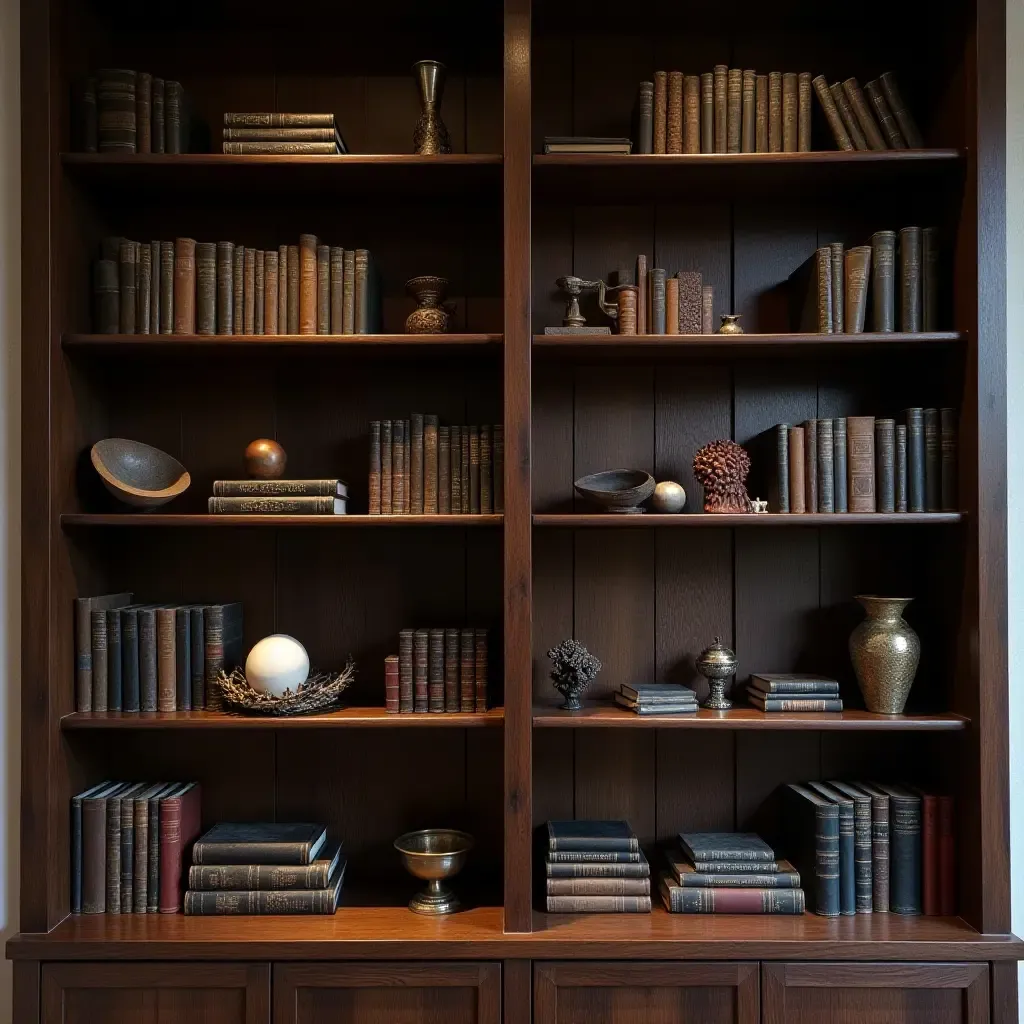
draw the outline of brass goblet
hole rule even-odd
[[[457,896],[441,883],[455,876],[461,870],[474,843],[473,837],[461,831],[445,829],[425,829],[404,834],[394,841],[394,846],[401,856],[404,866],[414,877],[427,881],[427,888],[413,897],[409,904],[409,910],[426,915],[445,915],[458,911],[461,905]]]

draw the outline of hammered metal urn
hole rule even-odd
[[[897,715],[903,713],[920,659],[920,641],[918,636],[902,617],[902,612],[913,599],[859,594],[856,599],[864,608],[867,617],[853,630],[849,640],[849,649],[857,681],[869,711],[880,714]]]
[[[406,292],[417,301],[419,307],[406,318],[406,329],[409,334],[441,334],[447,332],[451,313],[444,304],[449,284],[448,280],[442,277],[426,275],[409,279],[405,284]]]
[[[737,669],[737,659],[735,653],[723,644],[720,637],[716,636],[712,645],[705,649],[696,660],[696,670],[709,681],[710,694],[702,706],[707,709],[720,710],[728,710],[734,705],[725,697],[724,688],[726,680],[733,676]]]
[[[446,66],[436,61],[427,60],[414,63],[412,70],[419,92],[422,109],[414,130],[414,152],[418,155],[450,154],[452,149],[448,131],[440,116],[440,109],[446,77]]]

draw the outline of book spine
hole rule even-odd
[[[852,800],[838,805],[839,809],[840,897],[840,911],[842,916],[852,916],[857,913],[855,831],[854,808]]]
[[[372,333],[369,296],[370,288],[369,252],[364,249],[357,249],[355,253],[354,273],[355,277],[354,304],[354,334],[365,334]]]
[[[329,274],[330,307],[329,318],[329,334],[338,335],[343,334],[344,322],[344,248],[334,246],[330,247]]]
[[[727,72],[726,95],[726,151],[730,153],[737,153],[741,151],[742,139],[742,113],[743,73],[742,69],[730,68]]]
[[[790,487],[789,452],[789,428],[787,424],[779,424],[776,428],[776,471],[775,482],[776,498],[773,511],[780,513],[790,513]]]
[[[711,72],[700,74],[700,125],[701,153],[714,153],[714,76]]]
[[[106,908],[106,801],[103,797],[82,800],[82,858],[81,911],[85,914],[105,913]]]
[[[451,713],[460,712],[460,697],[459,674],[460,667],[459,652],[459,630],[449,628],[444,631],[444,711]]]
[[[926,332],[938,331],[939,276],[938,271],[939,251],[938,242],[938,229],[934,227],[926,227],[921,230],[921,262],[922,266],[921,285],[921,300],[922,304],[921,329]]]
[[[174,293],[175,289],[175,247],[173,242],[160,242],[160,265],[159,279],[160,305],[159,326],[161,334],[168,335],[174,333],[175,313]]]
[[[119,260],[119,296],[120,300],[119,329],[121,334],[134,334],[136,325],[135,321],[136,313],[136,287],[135,244],[128,240],[123,240],[120,245]]]
[[[475,711],[476,704],[475,683],[475,633],[473,629],[461,629],[460,634],[460,712],[465,713],[471,713]]]
[[[782,111],[782,72],[770,72],[768,76],[768,152],[782,152],[783,138]]]
[[[411,459],[410,474],[411,490],[410,494],[411,502],[411,513],[420,515],[424,514],[424,414],[413,412],[410,419],[412,432],[411,439]]]
[[[428,414],[423,417],[423,513],[427,515],[437,515],[439,510],[438,494],[439,482],[439,424],[437,415]]]
[[[916,915],[921,913],[921,803],[919,799],[890,796],[890,832],[891,874],[890,907],[891,912],[904,915]]]
[[[939,796],[938,809],[939,847],[938,851],[939,859],[939,913],[943,916],[954,916],[956,912],[955,845],[954,816],[954,806],[952,796]]]
[[[107,627],[107,706],[110,711],[121,711],[123,707],[122,651],[121,630],[121,617],[119,609],[109,609],[106,611]]]
[[[551,913],[648,913],[651,908],[650,896],[546,896],[546,910]]]
[[[283,142],[322,142],[335,143],[337,135],[334,127],[319,128],[271,128],[270,127],[227,127],[222,130],[222,140],[228,141]]]
[[[384,664],[385,708],[387,713],[396,714],[400,712],[399,656],[395,655],[385,656]],[[190,878],[190,886],[196,887]]]
[[[703,284],[701,272],[696,271],[681,271],[677,274],[679,297],[679,334],[694,335],[703,334]]]
[[[317,239],[315,235],[301,234],[298,255],[299,262],[298,333],[310,335],[317,333]]]
[[[97,139],[99,152],[126,153],[135,153],[137,136],[136,111],[136,72],[130,70],[104,69],[97,72]]]
[[[123,710],[129,712],[138,712],[140,708],[140,671],[138,626],[139,622],[138,610],[124,610],[121,615],[121,645],[122,667]]]
[[[478,426],[472,425],[467,428],[469,445],[469,513],[475,515],[481,512],[480,496],[480,434]]]
[[[804,450],[805,460],[804,471],[805,493],[805,509],[807,514],[813,514],[819,512],[818,473],[817,442],[817,420],[805,420],[804,427]]]
[[[213,481],[213,497],[339,497],[340,483],[337,479],[320,479],[318,480],[265,480]]]
[[[451,514],[460,514],[462,509],[462,429],[459,425],[452,425],[451,431]]]
[[[752,675],[750,687],[763,695],[768,694],[785,696],[796,695],[813,695],[817,694],[838,697],[838,684],[832,681],[822,680],[786,679],[782,680],[766,679],[760,676]]]
[[[188,608],[177,608],[175,612],[175,668],[176,704],[177,710],[191,711],[191,680],[190,675],[191,657],[190,617]]]
[[[683,79],[683,153],[694,154],[701,152],[701,116],[700,77],[696,75],[685,75]]]
[[[289,305],[289,247],[281,244],[278,249],[278,290],[277,309],[278,313],[277,330],[278,335],[285,335],[289,333],[289,323],[288,319]]]
[[[872,150],[880,151],[887,149],[887,145],[856,78],[849,78],[842,83],[843,91],[868,147]]]
[[[218,334],[229,335],[234,334],[234,243],[227,241],[217,242],[216,253],[216,324]]]
[[[872,260],[873,329],[877,332],[891,332],[895,330],[895,292],[894,281],[895,259],[895,233],[891,231],[880,231],[871,236]]]
[[[846,420],[842,417],[833,419],[833,488],[835,511],[839,513],[846,513],[848,509],[847,445]]]
[[[903,99],[894,74],[890,72],[885,72],[880,76],[879,81],[891,110],[899,127],[901,134],[909,149],[919,149],[923,147],[923,139],[914,119]]]
[[[790,512],[797,514],[806,513],[805,456],[805,432],[803,426],[789,427],[788,433],[789,449],[788,457],[789,469],[789,484]]]
[[[889,148],[898,150],[908,148],[898,125],[878,80],[867,82],[864,87]]]
[[[857,797],[853,800],[854,808],[854,864],[855,908],[857,913],[872,913],[872,815],[870,799]]]
[[[713,318],[714,320],[714,289],[712,285],[703,285],[701,291],[701,322],[702,334],[709,335],[714,333]]]
[[[818,249],[815,254],[814,277],[814,282],[817,311],[817,333],[833,333],[832,259],[831,248],[826,246]]]
[[[94,268],[94,328],[97,334],[117,334],[120,330],[120,302],[119,261],[101,259],[96,262]]]
[[[924,455],[924,476],[925,512],[940,512],[942,505],[941,490],[941,431],[939,410],[927,407],[923,412]]]
[[[765,153],[769,151],[769,118],[768,114],[769,100],[769,80],[767,75],[756,75],[755,80],[755,153]]]
[[[805,909],[804,891],[800,889],[751,888],[734,890],[711,888],[706,889],[672,886],[670,890],[670,913],[699,914],[802,914]]]
[[[177,913],[180,909],[179,898],[182,875],[182,852],[181,848],[182,826],[182,800],[180,796],[160,800],[159,843],[159,855],[160,861],[158,907],[160,913]],[[197,864],[200,844],[197,843],[194,849]]]
[[[335,895],[333,890],[248,891],[202,891],[188,890],[184,895],[184,914],[195,916],[322,915],[335,913]]]
[[[92,710],[93,686],[91,600],[87,598],[76,598],[74,603],[75,617],[75,712],[88,712]]]
[[[407,513],[407,474],[405,456],[406,451],[405,440],[405,426],[403,420],[393,420],[392,425],[392,514],[398,515]]]
[[[647,863],[606,862],[590,863],[561,860],[556,862],[546,858],[545,869],[547,878],[624,878],[645,879],[649,877],[650,869]]]
[[[926,456],[924,426],[924,410],[919,407],[906,409],[907,446],[908,506],[910,512],[925,512],[925,466]]]
[[[402,629],[399,634],[399,712],[404,713],[411,713],[414,709],[414,670],[413,666],[414,652],[414,631],[410,629]]]
[[[255,335],[255,310],[256,306],[255,279],[256,249],[249,247],[242,247],[242,303],[241,307],[242,315],[242,333],[249,335]]]
[[[815,865],[815,913],[824,916],[840,916],[840,843],[838,806],[815,807],[814,843]]]
[[[831,92],[824,76],[819,75],[812,80],[812,85],[824,112],[838,150],[851,151],[855,148],[845,128]]]
[[[212,497],[208,499],[207,512],[212,515],[255,514],[314,515],[335,515],[337,499],[333,496],[321,497]]]
[[[469,514],[471,510],[471,490],[470,479],[471,475],[470,460],[471,447],[470,440],[470,426],[463,426],[461,430],[461,461],[460,472],[461,510],[463,514]]]
[[[287,334],[296,335],[300,333],[300,280],[302,273],[300,262],[300,248],[296,245],[289,245],[287,251],[288,255],[287,264],[288,275],[287,286]]]
[[[850,513],[876,512],[875,482],[874,418],[867,416],[847,417],[848,504]]]
[[[728,69],[726,65],[716,65],[713,70],[714,130],[714,153],[726,153],[728,149]]]
[[[307,840],[297,841],[256,840],[251,841],[203,843],[200,839],[192,848],[192,865],[255,865],[275,869],[280,866],[309,867],[311,843]],[[166,810],[168,803],[174,804],[176,800],[164,800],[162,809]]]
[[[844,276],[844,250],[841,242],[834,242],[829,244],[831,279],[831,296],[832,304],[831,313],[832,333],[843,333],[845,325],[844,320],[846,290]]]
[[[207,704],[206,695],[205,660],[205,610],[203,606],[193,606],[188,611],[189,616],[191,704],[193,710],[205,709]]]
[[[940,428],[940,510],[947,512],[956,512],[958,507],[958,430],[956,409],[946,407],[939,410]]]
[[[232,301],[233,313],[233,333],[240,335],[244,333],[245,306],[245,247],[239,244],[235,244],[233,250],[233,260],[231,272]]]
[[[174,298],[174,334],[195,335],[195,319],[196,269],[195,264],[196,242],[189,238],[176,238],[174,245],[174,276],[173,280]]]
[[[427,713],[429,708],[429,632],[425,629],[419,629],[414,632],[413,641],[413,686],[414,706],[413,710],[417,713]]]
[[[871,263],[872,249],[868,246],[859,246],[851,249],[845,253],[845,273],[844,277],[845,297],[845,331],[849,334],[858,334],[864,331],[866,317],[868,281]]]
[[[114,795],[106,800],[106,883],[105,892],[106,912],[110,914],[121,914],[121,800]]]
[[[938,823],[938,798],[933,794],[923,794],[921,798],[921,885],[922,913],[927,916],[938,916],[940,912],[938,865],[939,856],[938,851],[939,840]]]
[[[174,712],[177,708],[176,695],[175,608],[158,608],[156,613],[157,665],[158,712]]]
[[[548,851],[546,858],[547,862],[553,864],[562,864],[583,863],[611,865],[623,869],[630,866],[649,868],[641,853],[635,850],[591,850]]]
[[[183,90],[181,84],[175,81],[165,80],[165,151],[169,154],[180,154],[186,151],[182,121]]]
[[[636,333],[642,335],[648,333],[651,329],[650,323],[654,316],[648,317],[648,303],[647,298],[649,291],[649,277],[646,255],[640,254],[636,259],[636,279],[638,294],[638,299],[636,311]],[[623,333],[621,322],[619,328],[619,333]],[[625,283],[621,275],[619,284]]]
[[[239,113],[229,112],[224,114],[223,125],[227,128],[306,128],[335,129],[334,113]]]
[[[665,71],[655,71],[653,85],[653,139],[651,152],[661,154],[666,153],[666,125],[668,113],[668,77]]]
[[[134,825],[133,890],[132,914],[146,914],[148,902],[148,885],[149,867],[148,863],[149,843],[149,830],[148,799],[136,799],[132,810]]]
[[[890,845],[889,800],[887,796],[872,796],[872,875],[873,913],[888,913],[890,904]]]
[[[343,293],[343,307],[342,334],[355,334],[355,251],[345,249],[343,256],[343,272],[344,276]]]
[[[217,247],[215,243],[198,242],[195,246],[195,267],[197,294],[196,303],[196,333],[203,335],[215,335],[217,326],[216,309],[218,288],[217,269]]]
[[[756,72],[752,70],[743,70],[742,75],[742,103],[740,151],[746,153],[755,153],[755,106]]]
[[[654,82],[641,82],[638,91],[638,109],[636,151],[639,154],[649,154],[653,152],[653,126]]]
[[[683,75],[677,71],[673,71],[668,76],[667,84],[665,149],[660,151],[676,154],[683,152]]]
[[[917,227],[905,227],[899,233],[900,285],[900,296],[899,305],[901,330],[910,333],[921,332],[921,230]]]
[[[907,453],[907,428],[905,424],[897,424],[894,431],[895,443],[894,472],[894,511],[900,513],[908,512],[908,476]]]
[[[154,712],[158,710],[158,660],[155,609],[139,609],[138,618],[139,652],[140,710],[146,712]]]
[[[134,821],[134,800],[129,797],[121,800],[121,883],[120,888],[121,892],[120,913],[129,914],[133,913],[134,893],[133,883],[134,879],[134,854],[135,844]]]
[[[316,249],[316,333],[322,335],[330,334],[330,315],[331,309],[330,276],[331,253],[329,245],[318,245]]]
[[[263,332],[267,335],[273,335],[278,333],[279,312],[278,308],[279,292],[279,255],[277,251],[267,250],[264,254],[264,276],[265,288],[263,314]]]
[[[880,418],[875,420],[876,499],[877,511],[883,513],[891,513],[895,511],[895,423],[893,419]]]
[[[153,153],[163,154],[166,150],[165,139],[165,96],[166,90],[165,81],[160,78],[153,78],[151,96],[151,148]]]
[[[152,251],[149,244],[142,244],[137,251],[138,263],[138,285],[136,295],[137,304],[136,325],[138,334],[152,334],[150,319],[152,300],[153,266],[152,261]]]
[[[797,151],[802,152],[807,152],[811,150],[812,122],[812,75],[808,72],[799,73],[797,82],[798,98],[797,102],[798,116]]]
[[[650,894],[650,880],[646,878],[548,878],[544,884],[547,896],[570,895],[580,896],[595,895],[620,896],[642,896]]]
[[[382,474],[381,465],[381,423],[378,419],[370,422],[370,459],[368,493],[368,514],[377,515],[381,514],[381,478]]]
[[[753,699],[756,707],[765,712],[841,712],[843,708],[842,700],[837,698],[823,699],[804,697],[789,698],[785,697],[763,697],[763,699]]]
[[[334,155],[339,153],[335,142],[300,142],[296,141],[240,142],[222,142],[222,150],[225,155]]]
[[[666,272],[661,268],[652,268],[650,272],[651,309],[652,316],[649,328],[649,334],[662,335],[666,333],[666,288],[665,284]]]
[[[493,453],[491,431],[490,425],[484,424],[479,429],[480,471],[480,508],[481,514],[492,514],[494,510],[492,482],[493,478]]]
[[[108,663],[109,659],[107,627],[107,618],[105,610],[92,610],[90,617],[91,633],[91,654],[93,687],[92,710],[103,712],[108,710]]]
[[[382,420],[380,428],[381,433],[380,454],[380,514],[388,515],[392,514],[393,468],[392,420]]]
[[[428,711],[434,713],[442,713],[445,709],[445,635],[443,629],[430,629],[428,636]]]
[[[266,302],[265,255],[264,250],[256,250],[254,257],[254,334],[262,336],[266,333],[264,318]]]
[[[263,865],[243,864],[221,865],[191,865],[187,880],[189,889],[193,891],[227,892],[252,890],[270,892],[285,890],[321,889],[327,886],[329,878],[326,863],[315,862],[308,865]]]
[[[828,88],[831,94],[840,118],[853,145],[854,150],[861,151],[867,150],[868,146],[863,134],[860,129],[853,111],[846,94],[839,83],[834,83]]]
[[[817,420],[817,476],[818,512],[831,513],[835,512],[834,491],[834,444],[832,419],[822,418]]]
[[[474,680],[475,710],[478,713],[486,712],[488,703],[487,697],[488,683],[488,657],[487,630],[477,628],[475,632]]]
[[[739,872],[733,873],[692,871],[685,873],[675,879],[675,883],[685,888],[714,888],[799,889],[801,885],[801,878],[798,872]]]
[[[782,132],[783,152],[796,152],[798,148],[798,88],[797,75],[793,73],[784,73],[782,79]]]

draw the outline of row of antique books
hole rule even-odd
[[[902,97],[895,75],[891,71],[866,84],[866,97],[855,77],[829,85],[824,76],[812,77],[811,73],[759,73],[716,64],[712,72],[690,76],[678,71],[655,71],[653,82],[639,83],[635,151],[640,154],[809,152],[812,147],[812,91],[817,95],[837,147],[842,150],[874,150],[920,148],[923,143],[915,121]]]
[[[345,481],[336,478],[322,479],[218,480],[213,483],[213,494],[208,500],[208,513],[214,515],[267,514],[290,515],[347,515],[348,488]]]
[[[788,784],[782,792],[786,837],[792,848],[790,858],[803,875],[808,889],[809,909],[824,916],[884,913],[952,916],[955,912],[955,842],[953,797],[906,786],[877,783],[810,782]]]
[[[958,434],[956,410],[915,407],[905,410],[899,423],[895,419],[864,416],[813,419],[796,426],[780,424],[754,443],[766,447],[773,442],[776,453],[773,477],[769,482],[769,507],[772,512],[789,513],[957,512]]]
[[[338,128],[334,113],[224,113],[222,151],[226,154],[289,155],[331,155],[346,154],[348,150]]]
[[[148,73],[122,69],[101,69],[77,82],[73,103],[73,148],[77,151],[91,153],[182,153],[188,150],[188,117],[184,93],[179,82],[155,77]]]
[[[853,247],[845,251],[842,243],[836,242],[820,247],[789,277],[793,328],[802,332],[855,334],[864,332],[869,304],[871,309],[871,330],[888,334],[898,329],[906,334],[939,330],[939,244],[937,228],[908,226],[897,232],[889,230],[878,231],[871,236],[869,245]]]
[[[222,671],[242,663],[242,603],[176,605],[134,603],[131,592],[75,599],[75,706],[77,712],[166,712],[196,710],[219,705],[219,695],[214,692],[214,682]]]
[[[141,243],[118,237],[103,238],[94,270],[94,325],[97,334],[297,335],[378,333],[381,324],[380,293],[376,269],[369,250],[328,246],[311,234],[302,234],[297,245],[281,245],[275,250],[260,250],[231,242],[197,242],[191,238]]]
[[[71,801],[71,912],[89,914],[131,914],[180,913],[182,909],[183,875],[189,848],[201,829],[201,789],[199,783],[131,783],[106,781],[74,796]]]
[[[488,641],[486,628],[421,628],[400,630],[398,642],[399,654],[385,657],[385,705],[387,713],[470,713],[486,711],[488,702]]]
[[[674,275],[662,268],[649,268],[647,255],[637,255],[634,271],[620,267],[616,282],[620,286],[618,328],[619,335],[672,334],[710,334],[714,332],[714,290],[712,285],[703,283],[702,272],[681,270]]]
[[[404,515],[490,514],[504,512],[504,425],[443,426],[436,414],[411,413],[409,420],[375,420],[370,423],[369,515]]]
[[[339,841],[330,839],[324,824],[277,822],[273,823],[219,823],[200,837],[193,848],[184,901],[184,914],[189,915],[330,915],[336,911],[347,864]]]

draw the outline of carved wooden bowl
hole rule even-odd
[[[146,509],[161,506],[184,492],[190,485],[190,475],[178,461],[167,453],[143,443],[121,438],[107,438],[96,443],[91,450],[91,461],[108,491],[119,500],[134,507]]]
[[[574,487],[581,496],[601,506],[606,512],[622,514],[639,514],[644,512],[641,503],[651,496],[655,488],[655,480],[648,472],[633,470],[611,470],[589,475],[576,481]]]

